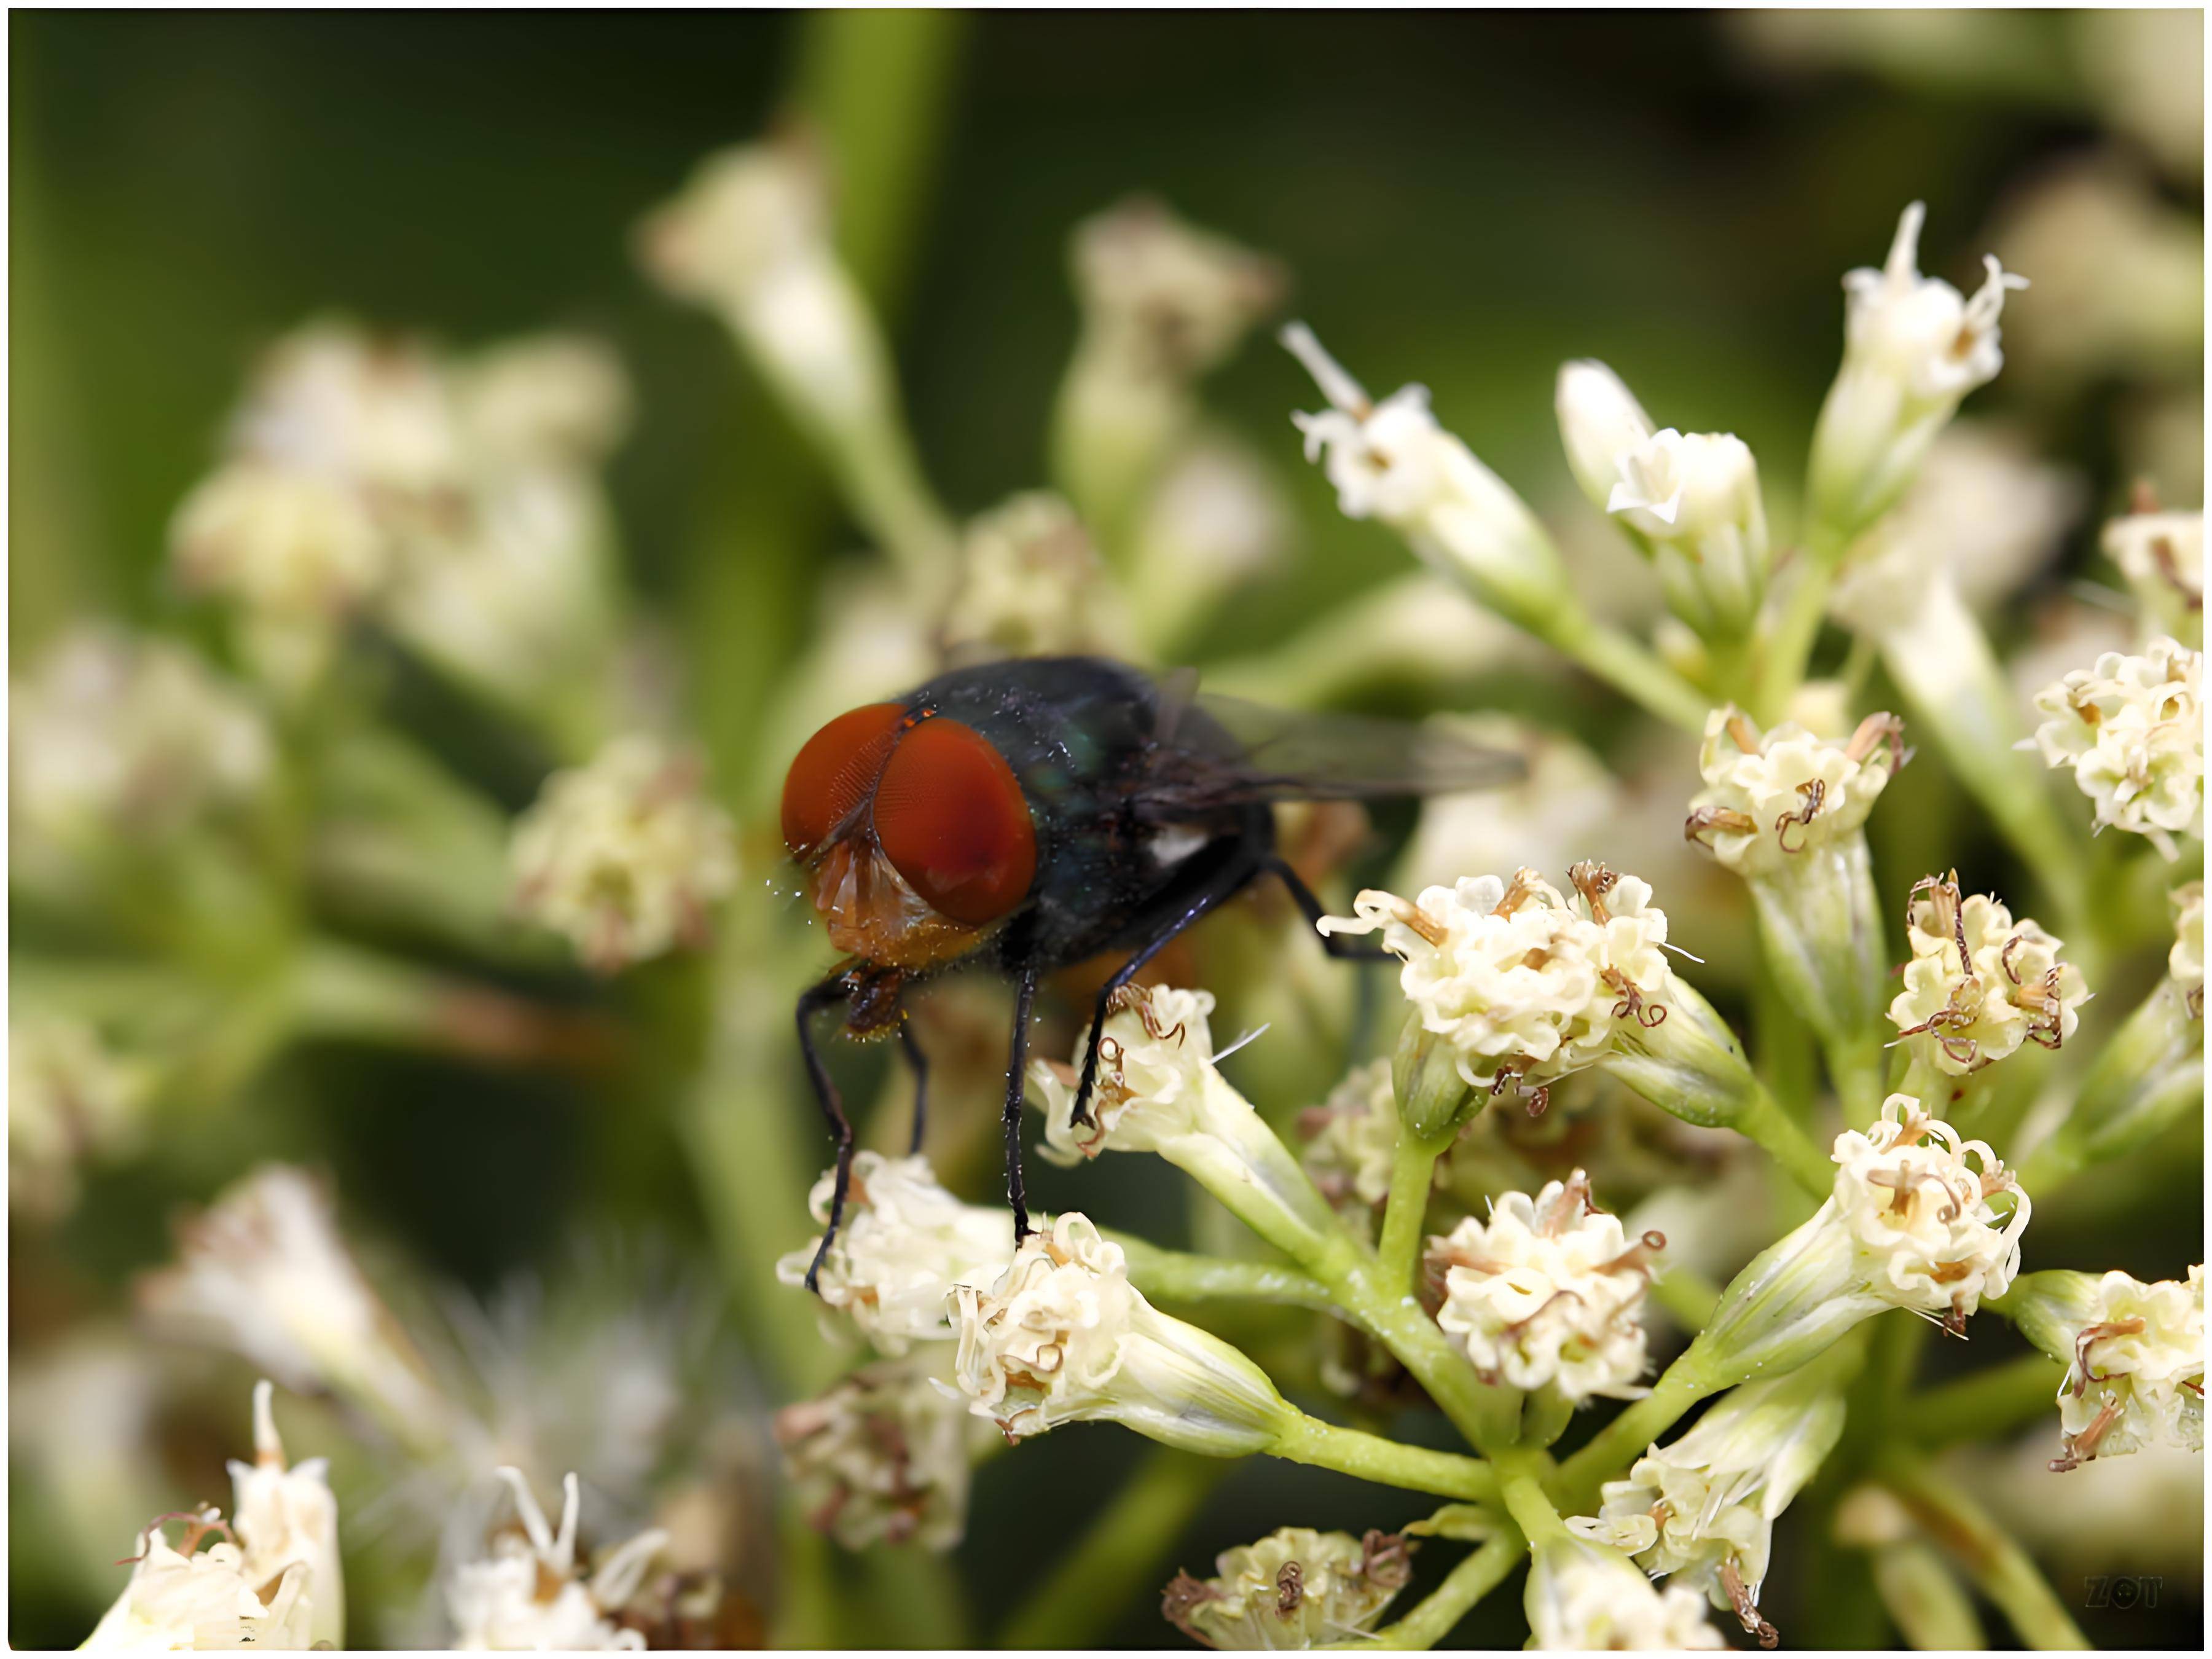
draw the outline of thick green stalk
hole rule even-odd
[[[1777,1103],[1762,1086],[1751,1097],[1734,1127],[1770,1154],[1802,1188],[1816,1198],[1826,1199],[1833,1189],[1835,1172],[1832,1162]]]
[[[1527,1552],[1527,1543],[1517,1528],[1501,1519],[1498,1534],[1461,1561],[1434,1591],[1403,1619],[1359,1640],[1325,1644],[1326,1650],[1423,1650],[1434,1648],[1448,1638],[1473,1606],[1511,1572]]]
[[[2039,1650],[2086,1650],[2091,1645],[2021,1545],[1993,1521],[1954,1481],[1939,1474],[1925,1455],[1913,1450],[1892,1452],[1883,1462],[1882,1476],[1924,1528],[1956,1559],[1981,1591],[2002,1611],[2024,1644]]]
[[[1122,1249],[1132,1282],[1152,1300],[1173,1303],[1240,1299],[1304,1307],[1326,1311],[1335,1305],[1326,1285],[1293,1267],[1163,1249],[1135,1237],[1109,1230],[1104,1235]]]
[[[1476,1502],[1494,1502],[1500,1493],[1498,1474],[1488,1464],[1475,1459],[1394,1442],[1359,1431],[1336,1426],[1291,1410],[1267,1451],[1285,1460],[1334,1470],[1373,1482]]]
[[[1572,1537],[1544,1488],[1543,1480],[1547,1468],[1546,1460],[1511,1455],[1498,1469],[1503,1503],[1533,1550],[1550,1543],[1569,1541]]]
[[[1607,625],[1578,616],[1575,627],[1557,629],[1539,635],[1655,716],[1692,734],[1702,734],[1711,701],[1634,639]]]
[[[1453,1139],[1449,1133],[1440,1140],[1424,1140],[1401,1125],[1378,1254],[1378,1279],[1383,1289],[1403,1295],[1413,1291],[1436,1162]]]
[[[1650,1395],[1632,1403],[1560,1467],[1551,1485],[1568,1512],[1589,1512],[1595,1507],[1602,1482],[1618,1475],[1696,1403],[1717,1389],[1707,1378],[1694,1345],[1661,1376]]]
[[[1904,1407],[1902,1428],[1924,1447],[1935,1448],[1960,1441],[1993,1438],[2056,1408],[2057,1394],[2067,1372],[2063,1364],[2036,1352],[1924,1391],[1911,1398]]]
[[[1191,1517],[1234,1463],[1158,1446],[1147,1453],[1130,1478],[1105,1505],[1095,1511],[1078,1541],[1064,1552],[1008,1619],[995,1642],[1001,1649],[1054,1650],[1094,1647],[1133,1601],[1157,1585],[1162,1568]]]

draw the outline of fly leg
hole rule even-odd
[[[1330,956],[1341,960],[1366,962],[1391,959],[1391,953],[1378,945],[1356,943],[1336,935],[1319,933],[1317,925],[1327,913],[1320,900],[1285,858],[1271,854],[1262,861],[1261,871],[1279,878],[1310,924],[1315,926],[1317,939]]]
[[[1156,934],[1144,943],[1112,974],[1097,994],[1071,1122],[1090,1127],[1089,1103],[1096,1081],[1100,1058],[1103,1024],[1109,1013],[1112,999],[1166,945],[1217,907],[1236,895],[1266,866],[1238,860],[1224,865]]]
[[[1034,965],[1024,967],[1018,978],[1004,1112],[1005,1156],[1009,1202],[1014,1217],[1016,1245],[1031,1231],[1024,1197],[1021,1144],[1022,1116],[1024,1097],[1027,1035],[1039,972]],[[920,1133],[918,1105],[917,1138]]]
[[[796,1021],[799,1045],[815,1093],[836,1143],[836,1170],[830,1212],[827,1227],[805,1276],[806,1287],[818,1295],[818,1273],[838,1232],[849,1188],[854,1135],[836,1089],[813,1042],[810,1028],[814,1016],[848,1000],[852,989],[848,971],[842,969],[801,994],[797,1006]]]
[[[898,1026],[898,1038],[902,1053],[914,1075],[915,1091],[909,1155],[919,1155],[923,1149],[929,1062],[914,1032],[910,1020],[902,1018]]]

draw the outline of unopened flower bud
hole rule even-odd
[[[1192,1639],[1211,1648],[1237,1650],[1303,1650],[1351,1639],[1371,1631],[1398,1592],[1410,1581],[1413,1540],[1370,1529],[1362,1539],[1342,1532],[1321,1533],[1307,1528],[1283,1528],[1255,1543],[1225,1551],[1217,1557],[1215,1577],[1203,1580],[1180,1572],[1163,1593],[1162,1614]]]
[[[1449,1043],[1430,1030],[1418,1011],[1406,1020],[1390,1066],[1391,1085],[1400,1124],[1404,1131],[1425,1144],[1446,1141],[1460,1125],[1487,1103],[1486,1092],[1480,1097],[1461,1072],[1456,1053]]]

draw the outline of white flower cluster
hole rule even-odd
[[[1554,1387],[1564,1399],[1578,1403],[1595,1395],[1634,1397],[1646,1364],[1645,1333],[1639,1316],[1654,1255],[1666,1243],[1657,1233],[1632,1242],[1617,1216],[1595,1208],[1586,1174],[1577,1170],[1567,1182],[1547,1182],[1534,1197],[1510,1192],[1494,1204],[1487,1224],[1470,1215],[1444,1237],[1431,1241],[1426,1259],[1431,1273],[1441,1274],[1443,1298],[1436,1322],[1462,1343],[1479,1373],[1520,1389]]]
[[[1577,1537],[1540,1547],[1524,1591],[1524,1605],[1533,1633],[1529,1645],[1540,1651],[1724,1650],[1729,1644],[1706,1617],[1705,1597],[1682,1585],[1659,1589],[1620,1551]]]
[[[1074,1066],[1033,1060],[1029,1079],[1044,1098],[1047,1127],[1046,1156],[1063,1164],[1072,1164],[1105,1151],[1158,1152],[1174,1140],[1218,1130],[1225,1115],[1240,1118],[1251,1109],[1215,1067],[1209,1019],[1216,1001],[1210,992],[1164,987],[1131,989],[1118,999],[1101,1038],[1099,1070],[1088,1109],[1091,1125],[1076,1124],[1073,1116],[1079,1079]]]
[[[2112,520],[2105,526],[2101,544],[2105,553],[2120,570],[2148,619],[2177,638],[2189,631],[2201,639],[2204,568],[2203,513],[2155,512],[2134,513]]]
[[[1390,1061],[1383,1058],[1358,1067],[1334,1089],[1322,1104],[1302,1115],[1300,1127],[1308,1137],[1302,1162],[1321,1191],[1340,1207],[1369,1215],[1386,1200],[1391,1182],[1400,1129]]]
[[[1298,1650],[1358,1638],[1371,1632],[1389,1604],[1410,1580],[1412,1543],[1400,1536],[1371,1530],[1363,1537],[1287,1526],[1254,1543],[1224,1551],[1217,1557],[1215,1576],[1204,1580],[1180,1572],[1163,1593],[1163,1612],[1167,1620],[1204,1646],[1231,1650]]]
[[[1703,1590],[1715,1607],[1735,1612],[1747,1631],[1769,1641],[1773,1630],[1757,1612],[1759,1591],[1770,1562],[1773,1522],[1814,1475],[1841,1434],[1844,1418],[1844,1399],[1829,1377],[1802,1371],[1771,1381],[1749,1383],[1730,1391],[1676,1443],[1639,1457],[1626,1479],[1606,1482],[1597,1516],[1569,1518],[1568,1526],[1581,1535],[1621,1549],[1656,1577],[1679,1575],[1685,1584]]]
[[[2203,837],[2204,768],[2201,655],[2169,637],[2154,641],[2140,654],[2104,653],[2091,669],[2074,671],[2036,696],[2035,707],[2046,717],[2032,738],[2049,766],[2072,768],[2078,788],[2094,803],[2096,821],[2146,836],[2170,862],[2179,857],[2176,836]]]
[[[45,653],[33,672],[10,686],[9,814],[20,851],[33,840],[64,848],[118,838],[152,842],[182,831],[213,812],[251,799],[268,782],[274,751],[265,720],[256,708],[188,652],[167,642],[91,626],[66,635]]]
[[[694,946],[705,942],[709,908],[731,891],[738,874],[731,821],[704,790],[702,763],[650,737],[633,733],[609,743],[587,765],[556,773],[546,781],[538,799],[514,826],[509,849],[516,910],[539,925],[568,936],[587,964],[605,974],[660,954],[679,942]]]
[[[492,1540],[488,1555],[457,1567],[446,1585],[446,1601],[455,1634],[452,1647],[460,1650],[644,1650],[646,1636],[620,1623],[620,1616],[643,1583],[668,1534],[656,1528],[641,1533],[609,1552],[587,1575],[576,1559],[580,1503],[580,1482],[573,1472],[563,1480],[564,1504],[557,1530],[550,1523],[520,1471],[501,1467],[498,1474],[512,1491],[521,1532],[504,1528]]]
[[[1747,714],[1731,705],[1711,713],[1700,749],[1699,766],[1706,787],[1693,799],[1686,831],[1729,868],[1749,878],[1776,872],[1807,854],[1857,836],[1881,792],[1905,759],[1899,723],[1887,714],[1870,715],[1846,741],[1830,741],[1789,722],[1763,733]]]
[[[83,1645],[88,1648],[167,1650],[252,1646],[292,1650],[344,1645],[344,1597],[337,1535],[337,1511],[322,1458],[288,1467],[271,1413],[272,1385],[264,1380],[253,1392],[255,1462],[229,1463],[235,1490],[234,1523],[225,1523],[213,1507],[200,1510],[191,1519],[181,1548],[169,1543],[163,1529],[168,1516],[148,1528],[128,1584]],[[219,1531],[223,1540],[198,1551],[196,1544]]]
[[[2065,1452],[2051,1467],[2066,1470],[2100,1456],[2118,1455],[2160,1444],[2202,1450],[2203,1436],[2205,1343],[2203,1267],[2192,1267],[2185,1280],[2144,1284],[2121,1272],[2108,1272],[2088,1288],[2087,1304],[2074,1336],[2069,1371],[2057,1395]]]
[[[2028,1040],[2055,1050],[2075,1034],[2079,1007],[2090,995],[2079,969],[2057,958],[2062,942],[2027,918],[2015,923],[2008,908],[1990,895],[1961,898],[1954,875],[1919,883],[1908,911],[1908,934],[1913,957],[1904,967],[1904,988],[1889,1006],[1889,1017],[1905,1038],[1919,1038],[1921,1053],[1944,1073],[1964,1076],[2007,1057]]]
[[[1139,198],[1096,216],[1079,226],[1072,244],[1073,275],[1089,336],[1084,348],[1116,358],[1125,374],[1183,380],[1194,378],[1224,358],[1252,325],[1274,307],[1285,283],[1274,261],[1188,225],[1156,201]]]
[[[1133,638],[1115,590],[1085,526],[1065,500],[1047,491],[1020,494],[967,525],[961,547],[959,583],[947,608],[940,640],[949,659],[957,662],[1010,657],[1085,654],[1132,655]]]
[[[964,1529],[970,1471],[967,1440],[969,1420],[957,1396],[939,1388],[926,1370],[908,1362],[865,1366],[841,1379],[821,1396],[782,1408],[773,1426],[787,1476],[811,1525],[854,1551],[886,1540],[944,1551],[959,1541]]]
[[[987,1284],[1002,1270],[1015,1251],[1012,1217],[1004,1207],[966,1205],[940,1186],[926,1157],[890,1158],[864,1150],[854,1158],[847,1208],[837,1237],[817,1278],[820,1298],[826,1308],[842,1313],[874,1346],[888,1355],[901,1355],[914,1341],[948,1339],[954,1334],[947,1307],[948,1294],[957,1286]],[[787,1285],[804,1285],[819,1238],[778,1261],[777,1278]],[[816,1221],[827,1225],[835,1183],[834,1172],[823,1175],[809,1197]]]
[[[1838,1169],[1829,1206],[1849,1232],[1857,1276],[1881,1299],[1961,1327],[1984,1296],[2002,1296],[2019,1270],[2020,1238],[2031,1214],[2030,1199],[1984,1142],[1962,1139],[1949,1124],[1924,1114],[1919,1099],[1897,1093],[1886,1099],[1880,1119],[1865,1132],[1847,1131],[1836,1137],[1832,1156]],[[2009,1210],[2000,1212],[1990,1200],[2009,1194]]]
[[[2202,1015],[2204,982],[2204,886],[2201,880],[2183,884],[2168,896],[2174,914],[2176,938],[2167,957],[2170,975],[2191,1015]]]
[[[1496,1093],[1513,1085],[1540,1094],[1553,1082],[1594,1063],[1608,1051],[1622,1021],[1652,1025],[1662,1020],[1673,976],[1662,950],[1668,924],[1641,879],[1578,866],[1589,884],[1571,902],[1528,869],[1516,872],[1510,884],[1491,876],[1462,878],[1451,888],[1431,887],[1413,902],[1385,891],[1367,889],[1356,896],[1353,918],[1326,917],[1317,925],[1327,933],[1382,933],[1382,945],[1402,960],[1401,986],[1427,1030],[1450,1045],[1462,1080]]]
[[[1158,1313],[1129,1282],[1123,1252],[1084,1217],[1072,1212],[1022,1240],[1012,1262],[988,1291],[963,1285],[954,1293],[959,1334],[955,1379],[975,1414],[994,1422],[1011,1443],[1081,1419],[1113,1420],[1166,1443],[1219,1457],[1248,1455],[1267,1449],[1289,1411],[1265,1374],[1236,1348],[1196,1328]]]

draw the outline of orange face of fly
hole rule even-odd
[[[810,871],[811,897],[836,948],[868,962],[913,970],[957,957],[1023,902],[1036,872],[1036,838],[1028,804],[1011,768],[994,745],[969,726],[894,702],[854,708],[825,725],[805,745],[787,772],[781,818],[787,847]]]

